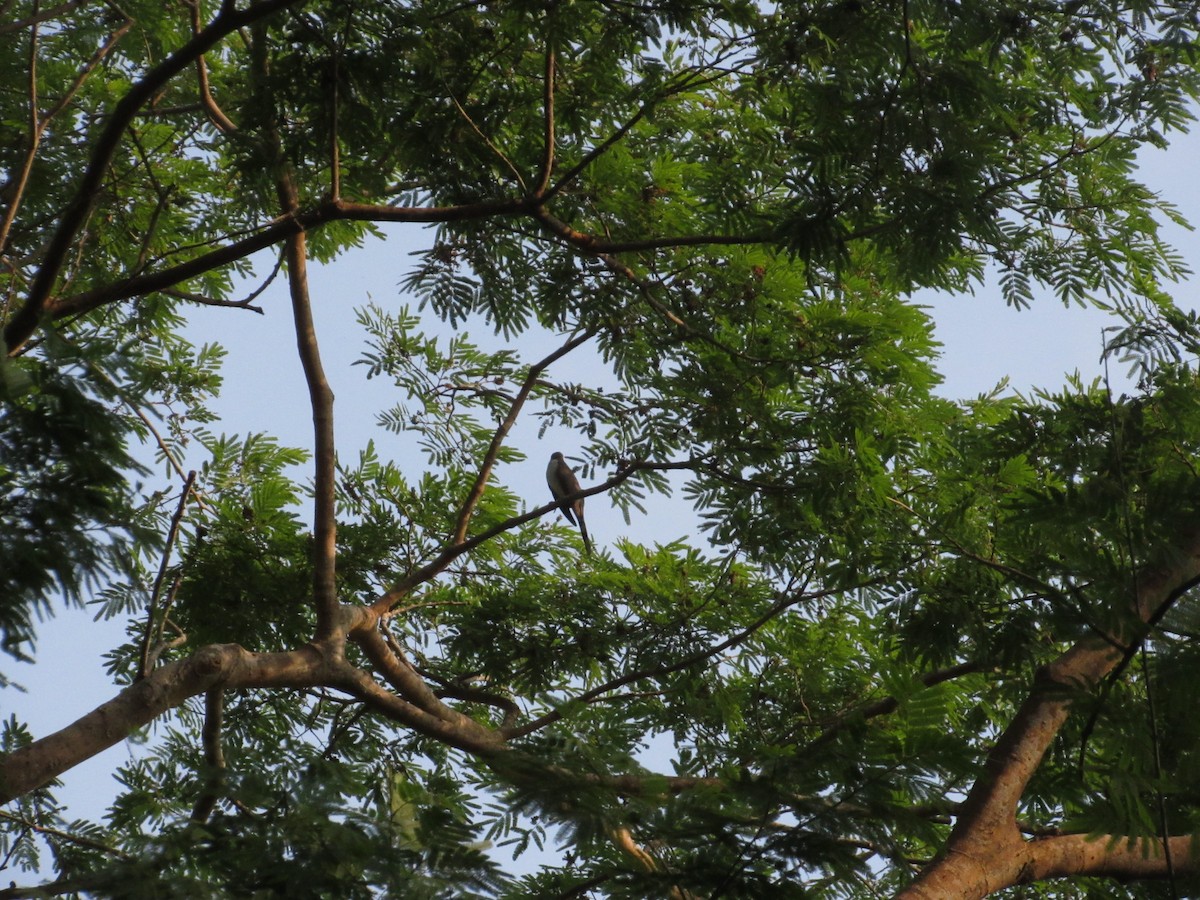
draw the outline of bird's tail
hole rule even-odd
[[[581,514],[578,517],[579,521],[578,523],[583,541],[585,546],[585,550],[588,556],[593,555],[592,545],[590,539],[585,523]]]

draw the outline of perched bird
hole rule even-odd
[[[592,549],[584,518],[584,499],[580,497],[568,502],[563,499],[581,491],[578,479],[560,452],[553,452],[546,472],[547,482],[553,497],[559,504],[559,509],[571,524],[578,524],[587,553],[591,555]]]

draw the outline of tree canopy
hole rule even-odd
[[[1199,323],[1168,294],[1187,266],[1158,234],[1174,208],[1137,181],[1135,155],[1187,127],[1199,90],[1196,4],[1140,2],[609,0],[237,0],[6,2],[0,30],[0,640],[11,658],[34,657],[39,620],[71,603],[128,621],[126,642],[108,653],[113,699],[44,736],[9,715],[0,734],[0,860],[24,878],[0,896],[810,897],[1179,896],[1200,886],[1200,732],[1189,679],[1200,661]],[[932,324],[915,291],[964,292],[990,280],[1013,307],[1055,299],[1111,312],[1110,353],[1138,367],[1132,396],[1076,381],[1033,394],[950,400],[940,392]],[[395,262],[398,293],[359,308],[365,371],[394,390],[378,439],[341,458],[307,271],[338,262],[389,222],[425,229],[424,250]],[[189,342],[185,323],[197,305],[225,307],[230,332],[269,303],[289,305],[313,426],[307,446],[287,447],[271,434],[227,434],[214,413],[223,349]],[[590,556],[546,492],[520,496],[510,478],[518,462],[564,449],[589,498],[638,517],[673,500],[693,507],[700,527],[688,542],[645,544],[604,534]],[[103,822],[77,820],[56,800],[56,776],[129,737],[150,737],[146,752],[118,769],[119,795]],[[510,435],[525,421],[572,436],[572,447],[514,446]]]

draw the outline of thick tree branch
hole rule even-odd
[[[989,754],[983,772],[968,793],[944,850],[899,897],[908,900],[949,896],[972,898],[1031,879],[1034,866],[1031,847],[1021,837],[1016,818],[1017,807],[1024,790],[1071,711],[1074,697],[1094,688],[1126,657],[1118,643],[1131,646],[1141,640],[1146,626],[1159,618],[1175,601],[1200,580],[1200,533],[1191,533],[1178,548],[1172,565],[1141,573],[1127,618],[1110,639],[1090,634],[1040,670],[1028,696]],[[1130,861],[1117,853],[1111,872],[1098,867],[1090,874],[1118,876]],[[1062,858],[1081,859],[1089,857],[1083,848],[1069,842],[1060,846],[1074,848],[1073,855],[1065,851]],[[1190,859],[1188,850],[1179,859]],[[1042,841],[1066,840],[1067,836]]]
[[[332,637],[337,619],[338,602],[336,580],[336,462],[333,411],[334,396],[323,369],[312,314],[308,289],[306,243],[306,234],[302,231],[289,236],[285,245],[290,293],[298,351],[307,383],[313,422],[314,444],[313,600],[316,612],[316,640]],[[291,173],[282,172],[277,183],[281,203],[288,214],[296,212],[297,196]]]
[[[363,702],[372,710],[440,742],[484,758],[490,758],[506,751],[505,744],[501,737],[468,717],[455,713],[456,720],[450,721],[428,712],[407,700],[388,691],[363,672],[347,664],[343,664],[338,678],[332,685]]]
[[[324,652],[312,645],[292,651],[256,654],[232,644],[206,646],[190,657],[162,666],[66,727],[0,759],[0,804],[29,792],[120,741],[130,733],[190,698],[220,685],[228,689],[251,687],[307,687],[326,683],[333,677]]]
[[[1024,872],[1026,882],[1065,877],[1100,876],[1121,880],[1155,878],[1166,878],[1173,872],[1178,875],[1194,875],[1200,871],[1200,835],[1192,834],[1171,837],[1167,843],[1169,858],[1160,839],[1131,840],[1114,836],[1086,836],[1079,833],[1037,839],[1027,844],[1028,860]]]
[[[449,723],[459,724],[463,716],[442,703],[411,665],[397,652],[397,648],[391,647],[377,628],[358,629],[351,637],[363,651],[376,671],[409,702],[426,712]]]
[[[191,815],[193,821],[201,823],[207,822],[221,796],[225,781],[226,764],[221,741],[224,706],[224,692],[219,686],[206,692],[205,717],[202,733],[205,761],[207,768],[205,789],[197,800]]]

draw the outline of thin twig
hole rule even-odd
[[[476,134],[499,158],[513,175],[522,191],[528,194],[528,190],[520,173],[512,162],[495,144],[491,139],[486,136],[453,94],[448,89],[447,94],[455,107]]]
[[[90,838],[73,834],[50,826],[44,826],[11,812],[0,810],[0,817],[18,824],[25,828],[35,832],[67,841],[123,859],[131,859],[130,855],[121,850]]]
[[[147,611],[147,618],[141,651],[141,660],[137,680],[146,678],[150,669],[150,650],[154,631],[159,598],[163,583],[187,504],[190,497],[196,474],[195,470],[188,472],[175,513],[171,521],[164,548],[161,555],[159,567],[152,589]]]
[[[36,4],[32,14],[22,19],[0,25],[0,35],[16,31],[48,21],[63,13],[68,12],[78,7],[86,4],[90,0],[69,0],[47,10],[39,12]],[[8,4],[5,5],[2,11],[6,11]]]
[[[550,183],[555,160],[555,103],[556,57],[548,37],[545,57],[544,92],[544,154],[542,167],[534,194],[537,198],[544,196]]]
[[[560,508],[561,503],[588,497],[608,491],[622,483],[638,471],[654,469],[663,467],[655,464],[634,463],[623,469],[607,481],[558,500],[553,501],[521,515],[513,517],[459,543],[451,543],[441,551],[435,559],[413,572],[378,598],[369,608],[372,615],[386,616],[396,602],[406,595],[415,587],[431,579],[443,571],[457,558],[498,535],[511,530]]]
[[[694,666],[741,644],[769,622],[791,607],[803,602],[821,599],[844,590],[839,588],[830,589],[781,598],[752,623],[734,635],[716,644],[692,654],[674,663],[660,667],[630,672],[587,691],[572,699],[571,704],[586,703],[602,695],[635,681],[647,678],[658,678]],[[560,709],[556,709],[520,727],[503,732],[507,739],[517,738],[533,732],[561,719],[563,715]],[[867,582],[858,587],[865,587],[873,582]]]

